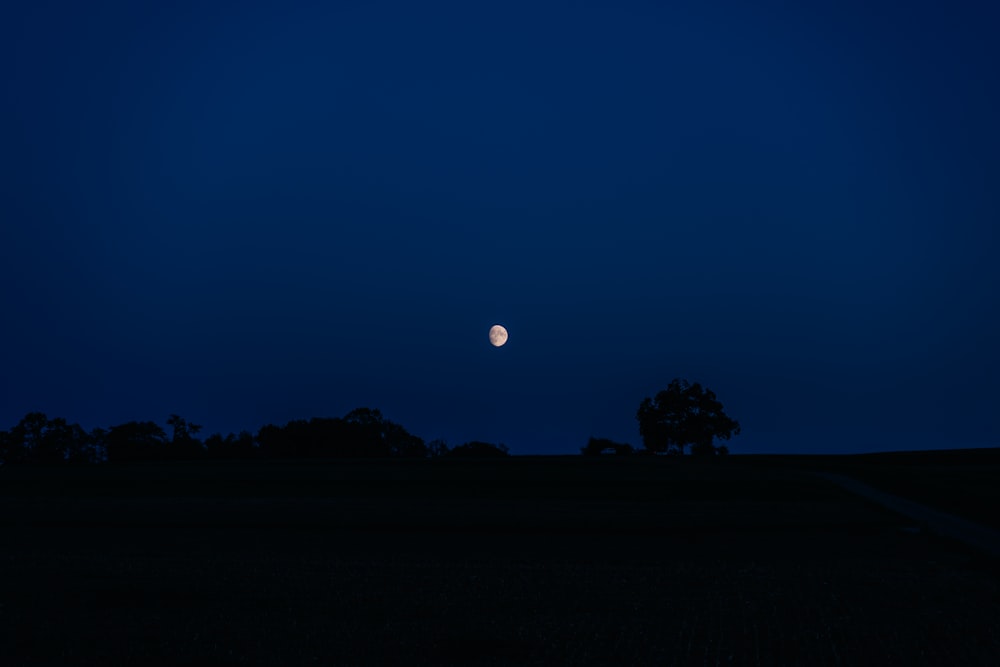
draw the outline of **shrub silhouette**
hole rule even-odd
[[[626,456],[634,453],[634,449],[630,444],[624,443],[618,443],[606,438],[597,438],[591,437],[586,445],[581,448],[581,453],[586,456],[613,455]]]

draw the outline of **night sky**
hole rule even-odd
[[[841,452],[997,445],[1000,408],[1000,194],[1000,10],[994,2],[518,3],[122,3],[30,1],[0,9],[0,429],[36,409],[90,428],[180,414],[210,434],[373,407],[422,438],[505,443],[514,454],[577,452],[591,435],[640,444],[635,413],[640,401],[679,376],[709,386],[743,427],[732,452]],[[486,333],[497,322],[511,332],[506,347],[492,348]]]

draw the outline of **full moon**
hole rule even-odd
[[[491,327],[489,334],[489,339],[491,344],[496,347],[501,347],[508,341],[508,332],[504,327],[498,324]]]

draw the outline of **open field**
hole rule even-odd
[[[734,456],[733,461],[742,465],[780,467],[807,470],[818,470],[848,475],[885,491],[1000,529],[1000,449],[977,449],[900,452],[843,456]]]
[[[758,464],[706,466],[542,458],[492,462],[374,462],[135,466],[64,470],[0,469],[0,565],[0,632],[6,665],[286,665],[453,664],[457,665],[622,664],[994,665],[1000,652],[1000,578],[994,563],[958,546],[915,531],[909,523],[804,472]]]

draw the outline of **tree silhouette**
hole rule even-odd
[[[285,430],[294,446],[299,452],[301,456],[312,458],[321,458],[363,456],[361,449],[364,446],[351,437],[351,428],[340,418],[313,418],[307,421],[301,420],[289,423]]]
[[[436,439],[427,443],[426,445],[428,456],[436,458],[447,455],[450,449],[445,441],[441,439]]]
[[[732,435],[741,433],[739,423],[725,414],[722,405],[711,390],[705,389],[698,383],[691,384],[682,379],[674,379],[665,390],[658,392],[654,398],[643,398],[636,415],[644,445],[648,451],[656,453],[683,454],[686,446],[690,445],[692,455],[705,456],[729,452],[727,448],[713,446],[714,438],[728,440]]]
[[[409,433],[399,424],[387,422],[385,439],[391,456],[401,458],[423,458],[428,456],[429,452],[422,438]]]
[[[0,464],[8,463],[11,460],[13,443],[9,432],[0,430]]]
[[[94,460],[91,436],[78,424],[69,424],[64,418],[54,418],[48,422],[43,440],[44,446],[43,451],[48,463],[88,463]]]
[[[5,463],[24,463],[29,461],[31,452],[26,442],[24,425],[34,413],[29,413],[3,437],[0,443],[2,446],[1,454]]]
[[[173,428],[173,434],[168,458],[175,459],[186,459],[197,458],[205,452],[202,443],[194,436],[201,430],[202,426],[188,422],[178,415],[170,414],[166,423]]]
[[[204,442],[206,457],[212,459],[245,459],[254,458],[257,453],[257,448],[252,434],[246,431],[242,431],[236,435],[231,433],[224,437],[218,433],[209,436]]]
[[[145,461],[165,458],[167,443],[166,434],[163,429],[154,422],[149,421],[141,422],[132,421],[116,426],[111,427],[108,431],[106,437],[107,459],[111,462]]]
[[[0,457],[4,462],[17,463],[37,463],[46,465],[72,463],[89,463],[97,460],[94,438],[77,424],[71,424],[62,418],[49,419],[43,412],[30,412],[3,437],[0,446]]]
[[[94,463],[99,462],[103,462],[107,460],[107,436],[108,432],[106,429],[97,427],[90,432],[90,443],[89,462]]]
[[[286,457],[286,441],[284,435],[284,428],[272,424],[266,424],[259,429],[255,437],[262,456],[268,458],[282,458]]]
[[[428,450],[422,439],[409,433],[400,425],[386,419],[378,409],[358,408],[346,414],[343,420],[354,428],[354,436],[364,443],[366,456],[384,456],[414,458],[427,457]]]
[[[349,425],[349,438],[353,445],[353,455],[357,456],[378,457],[385,457],[390,455],[390,447],[388,442],[387,421],[378,409],[361,407],[351,411],[344,416],[343,421]]]
[[[14,448],[18,453],[15,460],[38,462],[55,462],[60,458],[55,451],[51,439],[46,437],[49,420],[45,414],[40,412],[34,412],[26,414],[11,431]]]
[[[267,425],[261,428],[256,436],[262,456],[269,458],[328,458],[338,456],[352,456],[351,449],[356,445],[350,441],[347,425],[340,418],[315,418],[308,420],[292,420],[283,426]]]
[[[422,458],[428,456],[428,450],[422,439],[409,433],[405,428],[385,418],[379,410],[368,408],[356,408],[342,418],[315,418],[308,420],[293,420],[284,426],[268,425],[261,428],[257,435],[260,454],[267,458]],[[213,438],[211,445],[217,448],[220,442]]]

